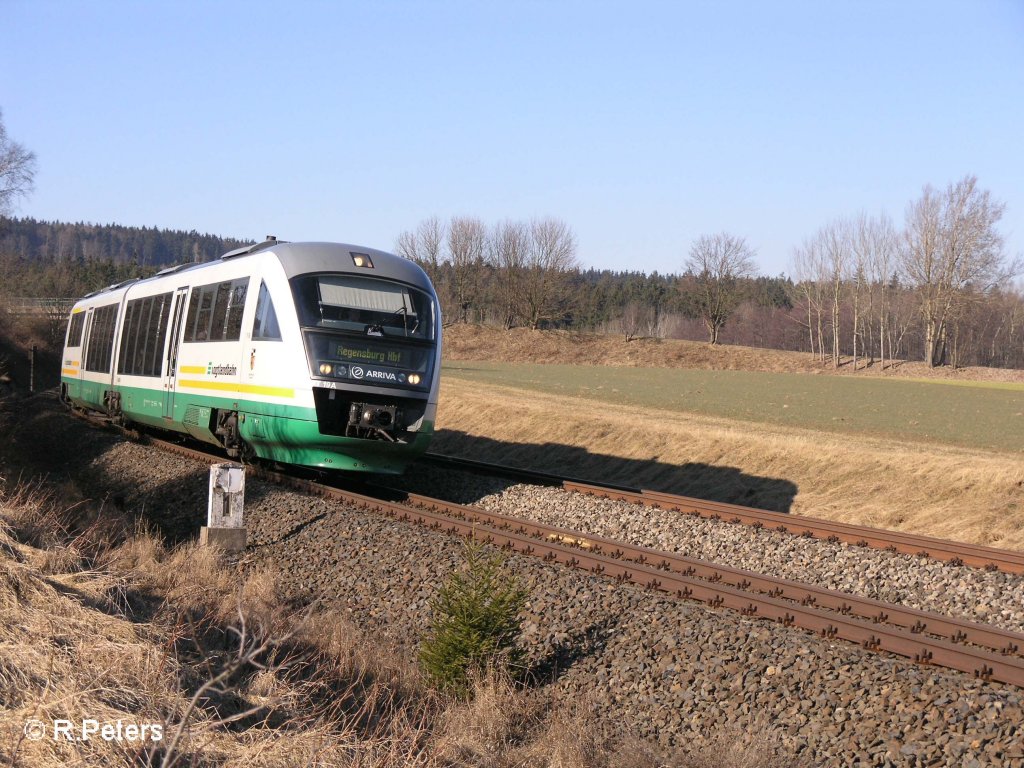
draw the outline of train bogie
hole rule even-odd
[[[434,428],[440,366],[440,318],[437,297],[424,272],[412,263],[381,251],[328,243],[268,243],[224,255],[219,261],[168,269],[152,278],[112,287],[82,300],[72,310],[64,353],[61,395],[79,407],[103,411],[118,419],[189,434],[197,439],[226,447],[230,455],[248,455],[285,463],[346,470],[398,472],[425,450]]]

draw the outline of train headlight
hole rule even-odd
[[[333,366],[329,363],[320,363],[319,370],[322,375],[330,375],[333,370]]]
[[[420,383],[421,379],[420,375],[413,373],[408,376],[408,382],[413,385],[417,385]]]

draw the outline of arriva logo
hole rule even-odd
[[[354,366],[350,368],[351,375],[355,378],[363,378],[364,374],[364,369],[358,366]]]
[[[397,381],[397,377],[394,373],[375,370],[370,370],[366,373],[367,378],[371,378],[389,381]]]

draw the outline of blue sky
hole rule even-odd
[[[787,271],[793,246],[836,216],[887,212],[901,223],[906,204],[928,183],[941,187],[971,172],[1008,207],[1001,228],[1012,254],[1024,249],[1024,1],[902,2],[429,2],[137,2],[0,0],[0,104],[9,135],[38,153],[37,190],[16,212],[37,218],[166,227],[258,239],[269,233],[291,240],[336,240],[392,249],[399,233],[429,216],[474,215],[488,222],[554,215],[575,231],[584,266],[679,272],[691,242],[701,234],[725,230],[748,238],[763,273]]]

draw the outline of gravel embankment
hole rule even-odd
[[[1024,633],[1024,576],[948,565],[939,561],[779,533],[768,528],[759,529],[564,491],[554,488],[520,484],[466,473],[419,468],[401,481],[403,487],[450,500],[474,504],[491,511],[644,546],[901,605],[989,624]]]
[[[723,725],[732,725],[813,759],[816,764],[992,766],[1024,766],[1024,691],[867,652],[855,646],[683,602],[515,555],[509,562],[531,592],[523,639],[540,677],[568,701],[584,701],[598,720],[669,748],[701,742]],[[347,610],[360,625],[412,653],[429,623],[429,604],[441,579],[459,563],[459,542],[445,535],[248,479],[246,505],[250,546],[244,566],[275,568],[286,592],[299,599],[319,598],[328,606]],[[189,535],[205,520],[208,470],[198,463],[95,433],[81,462],[91,472],[94,493],[144,515],[172,535]],[[565,496],[554,502],[567,516]],[[759,538],[752,549],[773,549]],[[862,568],[859,575],[867,583],[874,577]],[[840,564],[827,563],[824,568],[840,572]],[[517,499],[513,490],[502,504]],[[646,518],[637,528],[651,528]]]

